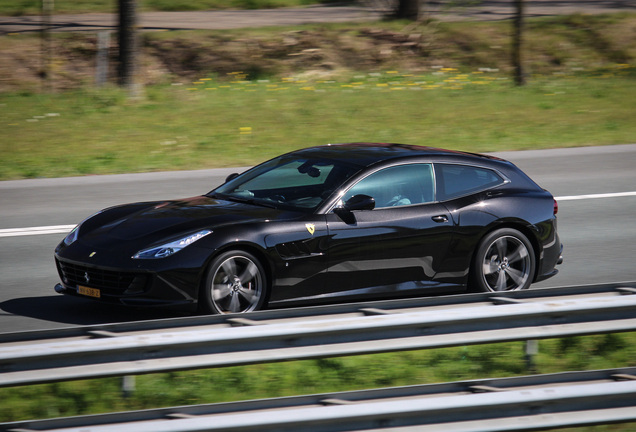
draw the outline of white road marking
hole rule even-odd
[[[0,229],[0,237],[6,237],[27,236],[32,235],[55,234],[65,234],[71,231],[76,225],[57,225],[55,226],[45,226],[25,228],[20,228]]]
[[[76,225],[56,225],[54,226],[46,226],[23,228],[18,228],[0,229],[0,237],[12,237],[51,234],[65,234],[71,231]],[[636,196],[636,191],[624,192],[612,193],[566,196],[554,197],[558,202],[565,201],[593,199],[611,198]]]
[[[626,192],[612,193],[598,194],[582,195],[572,196],[554,197],[558,201],[581,200],[590,199],[611,198],[632,196],[636,196],[636,191],[631,192]]]

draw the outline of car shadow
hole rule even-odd
[[[96,302],[86,299],[56,295],[54,296],[29,297],[13,299],[0,303],[0,310],[13,315],[31,318],[39,320],[72,325],[88,325],[173,318],[194,315],[191,312],[167,309],[149,308],[134,308]]]

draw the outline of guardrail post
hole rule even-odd
[[[536,372],[536,366],[534,361],[534,357],[538,354],[538,340],[527,340],[525,343],[525,354],[526,364],[528,371],[532,372]]]
[[[127,398],[131,396],[134,392],[136,388],[136,380],[134,375],[126,375],[122,377],[122,394],[124,398]]]

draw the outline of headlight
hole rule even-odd
[[[209,230],[203,230],[198,232],[176,240],[167,243],[142,250],[133,255],[132,259],[151,259],[164,258],[176,253],[200,239],[213,232]]]
[[[80,229],[83,223],[87,221],[89,219],[103,212],[105,210],[100,210],[92,215],[85,219],[72,229],[70,233],[64,238],[63,243],[67,246],[68,246],[75,242],[78,238]]]
[[[76,241],[78,237],[80,225],[76,225],[72,230],[64,239],[63,242],[67,247]]]

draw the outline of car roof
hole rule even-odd
[[[310,158],[336,159],[364,167],[380,162],[405,158],[408,159],[421,157],[436,161],[449,161],[469,163],[492,161],[505,162],[501,159],[486,155],[422,146],[388,143],[355,142],[357,143],[350,143],[330,144],[302,149],[291,153],[292,154]]]

